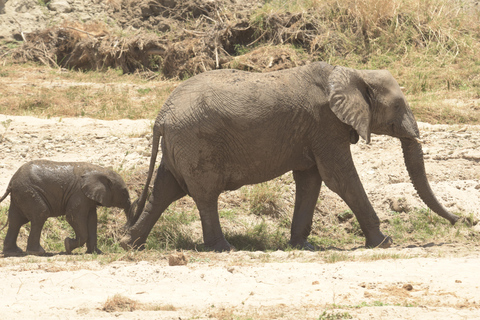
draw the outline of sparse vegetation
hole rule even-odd
[[[418,120],[434,123],[480,123],[479,99],[480,95],[480,57],[476,54],[480,49],[479,10],[474,9],[469,2],[437,0],[429,1],[395,0],[385,4],[378,0],[319,1],[314,0],[279,1],[251,1],[246,3],[240,13],[227,2],[196,4],[201,15],[191,15],[193,2],[184,2],[173,10],[164,7],[165,12],[150,8],[152,15],[169,22],[170,26],[164,33],[153,33],[156,26],[143,22],[141,32],[129,35],[119,33],[121,26],[110,26],[100,22],[63,24],[28,35],[33,40],[14,48],[4,46],[2,74],[19,74],[17,61],[36,61],[54,67],[52,74],[41,76],[72,80],[71,85],[56,87],[54,96],[49,88],[28,88],[26,93],[4,95],[0,100],[0,112],[11,114],[35,114],[45,116],[85,116],[107,119],[153,117],[172,89],[172,85],[149,86],[157,79],[186,79],[198,73],[218,68],[235,68],[262,72],[287,68],[318,60],[360,69],[388,69],[404,88]],[[115,6],[126,6],[118,14],[132,14],[126,2],[116,2]],[[111,82],[129,84],[113,86]]]
[[[242,196],[234,208],[220,211],[220,218],[226,238],[237,250],[260,251],[291,250],[289,243],[292,207],[285,208],[281,215],[260,215],[252,209],[250,196],[258,189],[248,186],[239,191]],[[400,213],[394,212],[380,225],[383,232],[393,238],[395,245],[424,245],[440,241],[448,243],[462,243],[480,246],[480,240],[471,227],[479,222],[471,215],[467,215],[453,227],[444,219],[427,209],[414,208],[409,211]],[[314,216],[315,221],[308,241],[321,251],[327,250],[318,257],[328,263],[335,263],[340,261],[364,259],[373,260],[406,258],[398,254],[377,252],[365,258],[353,256],[350,250],[364,246],[364,238],[357,220],[349,211],[340,212],[337,217],[329,213],[323,214],[317,211]],[[195,205],[191,199],[187,198],[173,203],[162,216],[152,230],[147,240],[146,251],[164,254],[173,250],[188,250],[205,251],[200,221]],[[119,244],[123,226],[126,220],[124,213],[121,209],[100,207],[98,211],[98,243],[101,250],[111,256],[105,259],[112,261],[130,259],[134,256],[126,254]],[[48,252],[64,252],[63,239],[68,236],[74,237],[73,230],[63,217],[48,219],[42,232],[42,244]],[[25,249],[29,228],[29,223],[21,229],[18,244]],[[0,224],[5,223],[8,209],[3,205],[0,214]],[[271,182],[267,190],[279,190],[280,178]],[[7,229],[0,232],[0,239],[4,238]],[[84,252],[86,247],[76,250],[76,252]],[[285,199],[285,193],[276,195]],[[261,194],[265,191],[261,185]]]

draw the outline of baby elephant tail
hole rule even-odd
[[[11,188],[10,185],[9,185],[5,193],[0,200],[0,204],[11,192]],[[9,222],[8,217],[6,222],[0,230],[1,231],[7,227]]]

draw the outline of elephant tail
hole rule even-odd
[[[5,193],[2,197],[1,199],[0,197],[0,204],[11,192],[11,188],[10,183]],[[7,220],[0,230],[1,231],[7,227],[9,223],[8,217]]]
[[[129,226],[133,226],[139,218],[144,209],[149,190],[151,180],[155,167],[156,160],[160,143],[160,139],[162,135],[162,127],[160,121],[161,117],[160,113],[155,122],[153,129],[152,150],[149,168],[147,179],[144,188],[140,197],[133,203],[129,214],[128,215],[127,223]]]
[[[0,204],[11,192],[11,185],[9,184],[5,193],[2,197],[1,199],[0,197]]]

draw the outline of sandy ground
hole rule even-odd
[[[405,258],[368,261],[378,250],[365,250],[357,253],[357,261],[326,263],[318,262],[320,253],[298,252],[251,253],[239,252],[216,254],[191,254],[190,263],[185,266],[169,266],[165,258],[160,256],[157,261],[119,262],[101,265],[97,262],[75,262],[49,258],[34,258],[35,262],[29,262],[30,258],[8,258],[0,269],[2,299],[0,305],[2,319],[88,319],[105,318],[148,319],[317,319],[323,314],[338,317],[325,319],[342,319],[351,317],[355,319],[480,319],[480,282],[478,274],[479,252],[458,252],[458,248],[431,248],[387,249],[382,252],[401,254]],[[150,306],[129,312],[107,312],[102,310],[107,300],[117,294]]]
[[[477,271],[480,261],[479,248],[445,244],[439,240],[424,247],[413,246],[406,248],[396,247],[386,250],[364,250],[320,252],[236,252],[219,254],[187,252],[187,266],[169,266],[166,255],[141,261],[107,263],[101,258],[91,260],[60,255],[49,257],[0,258],[0,314],[2,319],[46,318],[77,319],[113,318],[140,319],[189,319],[193,318],[238,319],[318,319],[323,313],[323,319],[351,318],[360,319],[480,319],[480,278]],[[118,169],[128,169],[149,164],[151,120],[130,120],[106,121],[87,119],[46,119],[0,115],[2,142],[0,146],[0,192],[6,189],[9,179],[19,166],[29,160],[40,158],[62,161],[88,161]],[[444,204],[453,211],[470,213],[479,218],[480,170],[478,166],[480,135],[479,127],[439,126],[420,124],[426,155],[426,166],[433,189]],[[375,137],[369,146],[362,142],[352,147],[357,167],[369,195],[381,219],[390,209],[390,200],[403,196],[409,206],[422,206],[408,180],[398,141],[387,137]],[[107,300],[117,295],[135,300],[139,305],[136,310],[107,312],[102,310]],[[325,264],[325,255],[347,255],[346,261]],[[325,188],[323,194],[332,193]],[[381,255],[388,258],[378,260]]]

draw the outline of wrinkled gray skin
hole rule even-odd
[[[380,231],[378,218],[367,197],[352,160],[350,144],[357,142],[360,135],[369,144],[371,133],[387,135],[400,138],[407,168],[413,183],[423,201],[436,213],[454,223],[459,218],[448,212],[437,200],[429,186],[425,173],[422,149],[418,141],[419,131],[411,110],[398,84],[388,71],[356,70],[319,62],[287,70],[261,74],[230,70],[211,71],[193,77],[178,86],[165,103],[156,120],[154,128],[151,162],[145,189],[138,202],[136,211],[127,225],[128,231],[121,242],[124,247],[142,248],[153,226],[170,203],[188,194],[194,199],[200,214],[205,245],[218,252],[231,249],[221,230],[217,208],[218,195],[225,190],[234,190],[244,185],[264,182],[292,170],[296,186],[296,197],[291,229],[291,242],[293,246],[310,247],[307,238],[311,230],[312,218],[322,181],[345,201],[354,213],[366,238],[366,247],[389,247],[392,241]],[[163,154],[148,204],[145,206],[148,188],[155,165],[160,135]]]
[[[66,214],[66,219],[75,231],[76,239],[66,237],[64,244],[67,253],[87,243],[87,253],[101,253],[97,246],[97,206],[118,207],[128,212],[131,205],[128,190],[122,178],[116,172],[92,164],[79,162],[56,162],[44,160],[35,160],[22,165],[13,176],[4,195],[0,200],[3,201],[10,192],[11,200],[8,215],[9,227],[4,241],[3,254],[8,255],[17,255],[23,252],[16,243],[20,227],[31,220],[31,228],[27,245],[27,253],[40,255],[46,253],[40,244],[40,235],[44,224],[48,217],[55,217]]]

